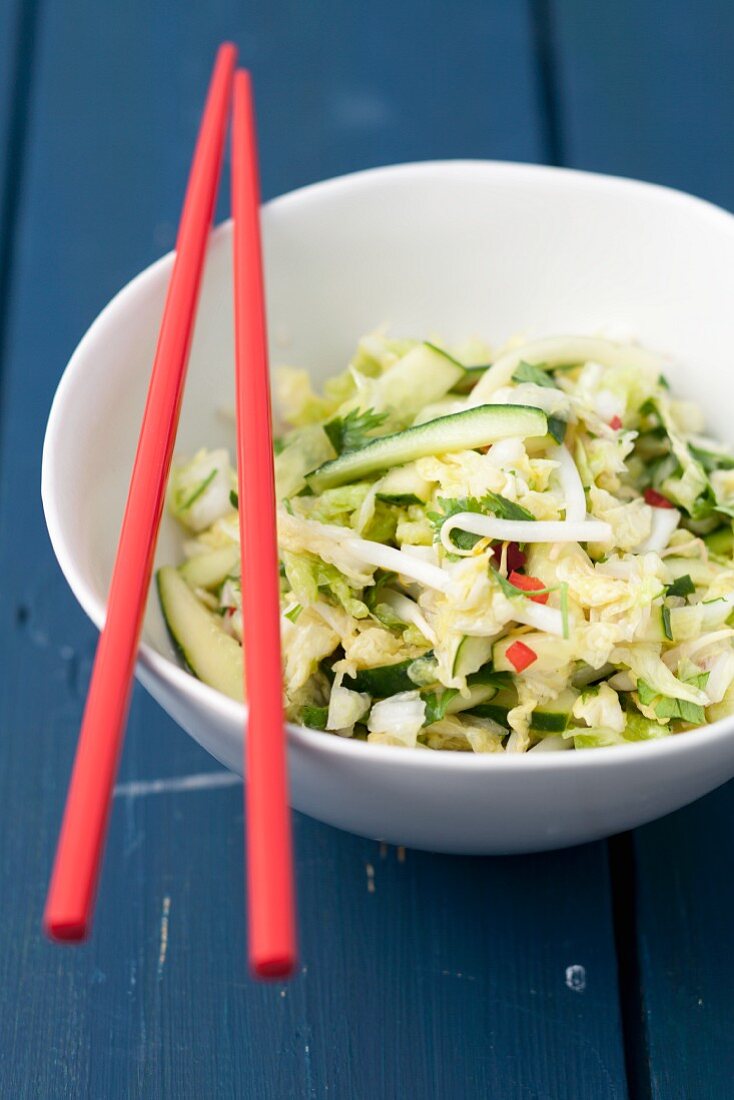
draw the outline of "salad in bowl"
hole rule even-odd
[[[347,368],[315,393],[306,370],[283,367],[274,372],[274,394],[280,425],[275,454],[285,699],[290,721],[340,737],[409,748],[481,753],[546,752],[612,746],[679,735],[734,712],[734,562],[732,558],[734,455],[707,435],[699,407],[670,391],[663,358],[637,345],[588,336],[517,340],[495,350],[478,339],[448,347],[439,339],[399,339],[380,333],[362,338]],[[158,570],[158,591],[168,630],[192,673],[227,695],[242,700],[242,624],[237,481],[226,449],[202,450],[176,465],[169,488],[169,508],[184,529],[185,562]]]

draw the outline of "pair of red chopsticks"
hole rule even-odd
[[[259,224],[259,190],[252,94],[249,74],[235,69],[237,50],[225,43],[218,52],[195,150],[179,228],[173,265],[109,594],[106,618],[97,649],[44,917],[45,930],[55,941],[83,941],[90,927],[115,778],[124,733],[137,652],[175,440],[204,262],[218,187],[231,98],[233,93],[232,163],[237,431],[245,659],[249,716],[246,756],[249,946],[252,971],[260,977],[286,976],[295,963],[291,839],[288,807],[280,656],[278,567],[265,311]]]

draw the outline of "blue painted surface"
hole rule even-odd
[[[295,820],[303,970],[291,985],[261,987],[249,982],[244,963],[241,790],[140,691],[136,691],[115,806],[94,938],[81,950],[63,951],[42,942],[39,920],[94,644],[94,633],[68,593],[46,542],[37,491],[42,433],[53,390],[74,344],[99,308],[124,281],[171,245],[207,74],[217,41],[232,36],[256,75],[265,195],[337,173],[389,161],[447,156],[547,159],[662,179],[731,203],[734,177],[730,139],[732,18],[721,2],[590,6],[573,0],[358,3],[189,4],[60,0],[7,2],[0,10],[0,154],[8,167],[0,198],[11,223],[0,316],[5,316],[0,415],[0,890],[0,1097],[501,1097],[727,1096],[732,1073],[731,933],[725,916],[731,847],[709,842],[731,830],[731,796],[726,790],[640,833],[629,853],[599,844],[564,853],[504,860],[454,859],[382,848],[299,817]],[[27,86],[11,75],[20,48],[29,53]]]

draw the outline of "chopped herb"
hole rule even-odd
[[[505,519],[533,521],[535,517],[528,510],[498,494],[488,492],[483,498],[439,498],[436,503],[439,510],[427,512],[427,517],[434,527],[436,541],[440,536],[440,530],[446,520],[460,513],[467,512],[486,515],[493,514]],[[457,529],[452,532],[452,541],[458,549],[471,550],[482,537],[474,534]]]
[[[567,421],[559,417],[548,415],[547,420],[548,434],[559,444],[563,443],[566,434],[567,426]]]
[[[685,598],[689,595],[695,593],[695,586],[690,576],[686,574],[678,578],[667,587],[667,595]]]
[[[442,691],[430,693],[423,695],[423,700],[425,704],[425,713],[424,726],[428,726],[438,721],[442,720],[445,716],[448,705],[459,693],[457,689],[446,689]]]
[[[196,488],[182,506],[179,510],[183,511],[189,508],[205,491],[218,473],[218,469],[214,468],[210,473]]]
[[[535,517],[532,513],[522,506],[497,493],[489,492],[480,500],[487,511],[504,519],[513,520],[534,521]]]
[[[490,572],[497,580],[504,594],[511,598],[520,596],[532,599],[536,597],[546,596],[558,589],[555,587],[523,588],[506,578],[490,564]]]
[[[512,377],[513,381],[520,383],[531,383],[548,388],[557,388],[555,382],[550,374],[540,366],[521,361],[514,373]]]
[[[670,385],[667,379],[663,373],[660,373],[658,379],[658,384],[665,389],[670,391]]]
[[[500,572],[490,565],[490,572],[496,579],[505,596],[512,598],[524,595],[522,591],[511,584],[509,580],[503,576]]]
[[[303,609],[300,604],[297,604],[285,613],[285,617],[291,621],[291,622],[295,623],[297,619],[301,613]]]
[[[344,417],[337,417],[324,425],[324,430],[338,455],[360,449],[368,443],[373,437],[369,434],[381,426],[387,418],[387,413],[378,413],[371,409],[363,410],[353,409]]]
[[[328,717],[328,707],[306,705],[302,708],[300,716],[302,724],[310,728],[321,730],[325,730]]]
[[[281,454],[285,448],[286,444],[282,437],[275,437],[273,441],[273,447],[274,455],[277,456]]]
[[[238,510],[239,502],[238,494],[235,490],[231,490],[229,496],[230,503],[233,508]]]
[[[662,605],[662,623],[663,629],[666,639],[673,641],[673,634],[671,624],[671,617],[670,608],[666,605]]]

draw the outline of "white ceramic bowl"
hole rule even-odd
[[[734,217],[694,198],[651,185],[548,168],[483,162],[413,164],[361,173],[303,189],[266,204],[263,215],[272,360],[309,367],[317,381],[343,367],[358,337],[385,323],[398,335],[443,334],[448,340],[478,333],[496,343],[513,334],[626,333],[673,356],[670,378],[677,390],[701,401],[713,432],[734,439],[730,374],[734,331]],[[370,745],[292,726],[288,729],[292,805],[300,811],[353,832],[399,844],[456,853],[504,853],[549,849],[594,839],[649,821],[706,793],[734,775],[734,719],[658,742],[587,751],[509,756],[438,753]],[[48,527],[63,572],[84,609],[99,627],[172,256],[168,255],[138,276],[116,296],[91,327],[68,364],[54,401],[45,442],[42,492]],[[231,428],[218,411],[232,403],[231,228],[223,224],[212,239],[179,435],[180,452],[231,441]],[[226,766],[241,772],[245,709],[197,681],[177,664],[154,595],[149,602],[138,669],[139,679],[175,720]],[[180,534],[166,518],[158,547],[157,563],[178,561]]]

